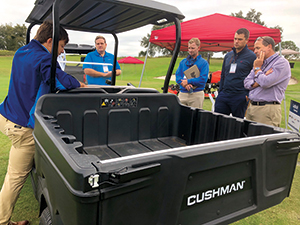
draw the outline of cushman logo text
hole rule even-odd
[[[213,189],[208,190],[201,193],[191,195],[187,197],[187,207],[207,201],[215,198],[218,197],[242,190],[243,190],[245,186],[246,180],[242,180],[231,184],[226,185]]]

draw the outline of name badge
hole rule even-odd
[[[108,71],[108,66],[107,65],[103,65],[103,70],[104,72],[108,72],[109,70]]]
[[[236,72],[237,64],[236,63],[232,63],[230,69],[230,73],[235,73]]]

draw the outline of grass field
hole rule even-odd
[[[300,224],[300,167],[297,166],[294,180],[291,192],[290,197],[284,200],[281,204],[249,217],[234,223],[237,224],[277,224],[279,225]],[[14,211],[12,219],[16,221],[27,219],[30,220],[32,225],[38,225],[38,204],[34,197],[30,181],[30,179],[28,179],[22,191]],[[166,75],[170,58],[148,58],[144,75],[141,87],[150,87],[161,91],[164,82],[163,80],[155,79],[155,77],[164,76]],[[126,85],[129,81],[136,86],[139,85],[141,73],[143,65],[120,64],[123,72],[122,75],[117,78],[117,85]],[[12,56],[0,56],[0,103],[4,99],[7,93],[12,60]],[[2,186],[6,170],[10,146],[10,142],[7,137],[0,133],[0,186]],[[289,110],[290,100],[292,99],[300,103],[300,83],[291,86],[290,84],[286,92],[287,116]],[[210,71],[220,70],[222,65],[222,60],[218,59],[211,59]],[[296,79],[300,81],[300,62],[295,62],[295,68],[292,69],[292,76]],[[211,109],[211,103],[209,99],[205,99],[204,105],[204,109],[209,110]],[[68,56],[68,60],[74,60],[79,61],[79,56]],[[284,120],[283,118],[281,125],[281,127],[285,127]],[[175,67],[176,69],[181,59],[178,59]],[[282,110],[283,117],[284,119],[284,110]]]

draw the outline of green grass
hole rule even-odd
[[[0,56],[12,56],[16,53],[14,51],[2,50],[0,50]]]
[[[281,225],[300,224],[300,167],[297,166],[292,188],[290,197],[285,199],[282,203],[276,206],[239,221],[234,224],[254,224],[276,224]],[[33,194],[30,179],[28,179],[17,202],[12,219],[16,221],[27,219],[30,220],[32,225],[37,225],[39,220],[38,217],[38,204]],[[153,78],[166,75],[170,58],[163,58],[148,58],[144,75],[141,87],[150,87],[161,91],[161,86],[162,88],[165,81]],[[117,85],[127,85],[128,81],[138,87],[143,66],[143,65],[121,64],[122,76],[117,77]],[[0,102],[4,99],[7,93],[12,60],[12,56],[0,56]],[[8,138],[1,133],[0,134],[0,187],[2,185],[6,171],[8,158],[10,147],[10,142]],[[289,107],[291,98],[292,99],[300,103],[300,83],[293,85],[289,85],[286,92],[287,114],[288,116]],[[222,65],[222,60],[211,59],[210,71],[220,70]],[[292,76],[300,81],[300,62],[296,62],[295,66],[292,70]],[[204,105],[204,109],[209,110],[211,109],[211,103],[209,99],[205,99]],[[80,57],[76,56],[68,56],[68,60],[74,60],[78,61]],[[285,127],[283,119],[280,127]],[[175,68],[177,68],[180,57],[177,61]],[[284,111],[282,111],[283,117],[284,119]]]

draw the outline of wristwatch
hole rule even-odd
[[[261,69],[260,67],[255,67],[254,69],[254,73],[255,72]]]

